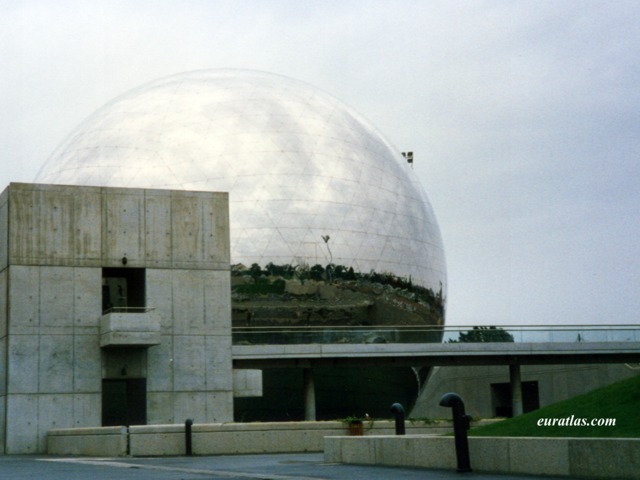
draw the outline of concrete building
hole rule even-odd
[[[140,424],[179,423],[190,417],[202,423],[233,420],[233,380],[231,358],[231,330],[228,193],[24,184],[12,184],[0,195],[0,453],[33,453],[45,451],[46,432],[53,428]]]
[[[454,391],[464,399],[467,412],[476,418],[508,417],[512,416],[512,403],[509,366],[481,365],[483,366],[458,366],[436,367],[433,371],[411,414],[415,417],[446,418],[450,413],[450,409],[439,406],[439,400],[444,393]],[[522,404],[524,413],[579,395],[638,374],[638,370],[624,364],[588,364],[586,365],[525,365],[521,367]]]

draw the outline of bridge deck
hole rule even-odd
[[[622,342],[536,342],[508,343],[504,342],[486,343],[412,343],[360,344],[302,344],[280,345],[233,345],[232,350],[233,364],[235,368],[259,368],[371,366],[379,365],[416,366],[495,365],[621,363],[640,363],[640,341],[624,341]]]

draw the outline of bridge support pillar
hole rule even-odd
[[[512,416],[517,416],[523,414],[523,401],[522,397],[521,376],[521,372],[520,365],[516,364],[509,364],[510,384],[511,388],[512,408]]]
[[[305,368],[303,371],[304,397],[305,407],[305,421],[316,421],[316,411],[315,390],[314,373],[311,368]]]

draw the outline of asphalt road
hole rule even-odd
[[[487,480],[491,479],[510,480],[549,480],[558,478],[484,474],[475,472],[462,474],[451,471],[372,466],[362,466],[331,464],[324,463],[322,454],[283,454],[279,455],[247,455],[204,457],[122,458],[57,457],[49,456],[0,456],[0,479],[58,480],[197,480],[216,479],[239,480],[253,479],[260,480],[417,480]]]

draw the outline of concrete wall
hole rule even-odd
[[[69,455],[77,455],[107,457],[125,456],[128,452],[128,431],[127,427],[102,427],[100,428],[59,429],[49,433],[47,440],[47,452],[52,454]]]
[[[640,439],[605,439],[498,437],[469,437],[469,446],[471,466],[474,471],[497,473],[566,476],[573,478],[623,479],[637,479],[640,468]],[[457,464],[453,437],[431,437],[420,435],[408,435],[404,437],[377,436],[361,437],[326,437],[324,445],[325,463],[371,464],[456,470]]]
[[[121,259],[126,256],[130,267],[201,269],[229,269],[230,254],[229,239],[228,194],[216,192],[185,192],[179,191],[19,184],[9,186],[9,209],[8,260],[10,264],[31,265],[51,265],[115,267],[122,266]]]
[[[509,366],[496,366],[435,367],[433,372],[411,413],[411,417],[448,418],[450,414],[449,408],[439,407],[439,399],[447,392],[456,392],[464,399],[467,413],[475,417],[490,418],[495,416],[492,400],[491,383],[509,383]],[[623,364],[606,365],[593,364],[591,365],[525,365],[521,367],[522,381],[538,381],[540,407],[566,399],[638,374]]]
[[[102,373],[101,351],[99,347],[97,322],[101,313],[101,270],[96,268],[46,267],[11,265],[8,269],[9,307],[8,315],[7,390],[7,453],[22,453],[44,451],[46,433],[50,428],[92,425],[100,425],[100,397]]]
[[[148,349],[148,424],[182,423],[187,418],[195,418],[203,422],[233,421],[233,386],[231,348],[230,301],[230,281],[228,272],[156,269],[147,271],[147,292],[149,305],[154,305],[161,318],[161,344]]]
[[[234,398],[251,397],[263,397],[263,383],[262,370],[240,369],[233,370],[233,382]]]
[[[9,195],[6,189],[0,196],[0,453],[4,451],[5,447],[6,427],[6,395],[7,391],[6,387],[7,371],[7,329],[8,307],[8,240],[8,199]]]
[[[209,422],[233,420],[233,389],[231,351],[228,196],[220,193],[12,184],[0,197],[0,264],[5,257],[7,266],[0,271],[0,442],[6,439],[0,453],[33,453],[46,451],[46,434],[49,429],[101,426],[102,379],[147,378],[147,423],[183,422],[188,416]],[[127,257],[127,267],[145,268],[146,306],[154,309],[160,323],[160,344],[146,348],[100,348],[100,323],[102,316],[102,267],[123,267],[123,257]]]
[[[209,424],[194,424],[192,428],[192,446],[194,455],[242,454],[256,453],[321,452],[324,446],[324,436],[348,435],[348,425],[339,421],[327,421],[325,422],[272,422]],[[123,430],[122,435],[129,436],[128,441],[130,448],[128,452],[120,451],[114,455],[150,456],[171,455],[185,455],[185,426],[175,425],[133,426]],[[104,451],[116,452],[123,441],[114,437],[116,431],[112,427],[103,429],[54,429],[49,432],[47,453],[61,455],[91,455],[100,450],[99,445],[104,442]],[[419,423],[413,424],[407,422],[407,432],[417,434],[443,435],[451,432],[452,427],[450,422],[443,422],[431,425]],[[395,423],[390,421],[376,421],[372,423],[365,423],[365,435],[389,435],[394,433]]]
[[[8,212],[9,191],[5,190],[0,195],[0,271],[4,270],[8,264],[8,226],[9,210]]]

